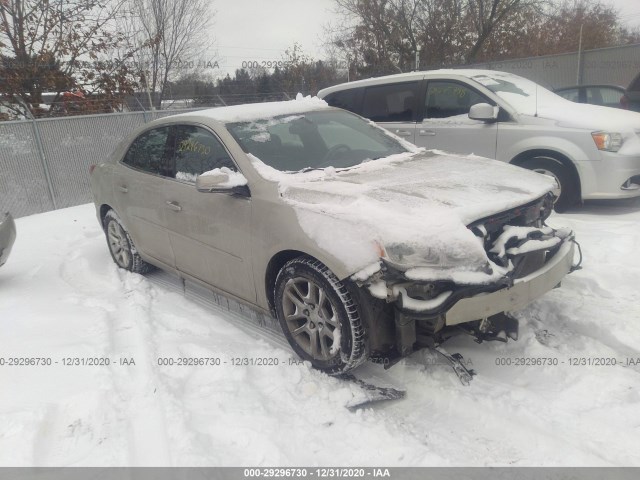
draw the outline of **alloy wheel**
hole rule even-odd
[[[109,221],[107,236],[110,250],[118,265],[123,268],[128,268],[130,263],[130,247],[124,231],[117,221]]]
[[[336,310],[323,288],[307,278],[299,277],[293,277],[286,282],[283,293],[282,304],[285,322],[295,342],[311,357],[318,360],[330,360],[339,347],[340,337],[340,326]]]
[[[555,181],[556,186],[552,190],[553,195],[558,199],[562,192],[561,184],[560,180],[556,174],[549,170],[542,168],[536,168],[532,171],[552,177]]]

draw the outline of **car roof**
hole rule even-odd
[[[174,123],[182,121],[200,121],[204,123],[210,123],[212,122],[221,124],[235,122],[243,122],[261,119],[266,119],[286,115],[294,115],[314,110],[331,109],[326,102],[315,97],[300,97],[294,100],[275,102],[270,102],[254,103],[198,110],[197,111],[174,115],[158,120],[153,124],[170,123]]]
[[[317,95],[321,98],[330,93],[336,91],[364,86],[415,80],[419,80],[424,78],[444,76],[454,76],[470,78],[481,75],[510,74],[510,72],[504,72],[495,70],[479,69],[440,69],[436,70],[417,71],[370,78],[337,85],[320,90]]]

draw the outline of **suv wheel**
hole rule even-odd
[[[277,276],[275,287],[275,304],[278,320],[285,335],[293,349],[302,359],[310,361],[314,367],[327,373],[336,374],[343,373],[356,367],[367,360],[368,351],[364,327],[361,320],[358,306],[348,289],[330,270],[319,261],[303,256],[294,259],[286,263]]]
[[[559,161],[551,157],[544,157],[540,156],[529,159],[519,166],[553,177],[557,185],[553,192],[556,197],[554,208],[557,212],[562,212],[573,205],[577,200],[577,190],[575,182],[569,170]]]

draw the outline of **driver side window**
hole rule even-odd
[[[471,106],[480,103],[493,103],[476,91],[460,83],[447,81],[430,81],[427,88],[427,94],[425,100],[425,118],[429,119],[438,118],[447,118],[462,115],[468,115]]]
[[[211,133],[203,128],[190,125],[177,125],[174,131],[174,179],[195,184],[197,176],[203,173],[218,168],[226,167],[233,171],[237,171],[237,168],[221,142]]]

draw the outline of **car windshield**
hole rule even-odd
[[[491,72],[473,76],[472,79],[476,81],[495,93],[511,105],[518,113],[528,115],[535,115],[538,110],[546,107],[557,106],[559,101],[564,103],[565,99],[532,81],[513,74],[502,72]]]
[[[408,151],[399,142],[380,128],[357,116],[348,112],[337,110],[320,110],[272,118],[227,124],[227,128],[245,151],[260,159],[264,163],[281,171],[290,172],[327,167],[346,168],[357,165],[367,160],[373,160]]]

